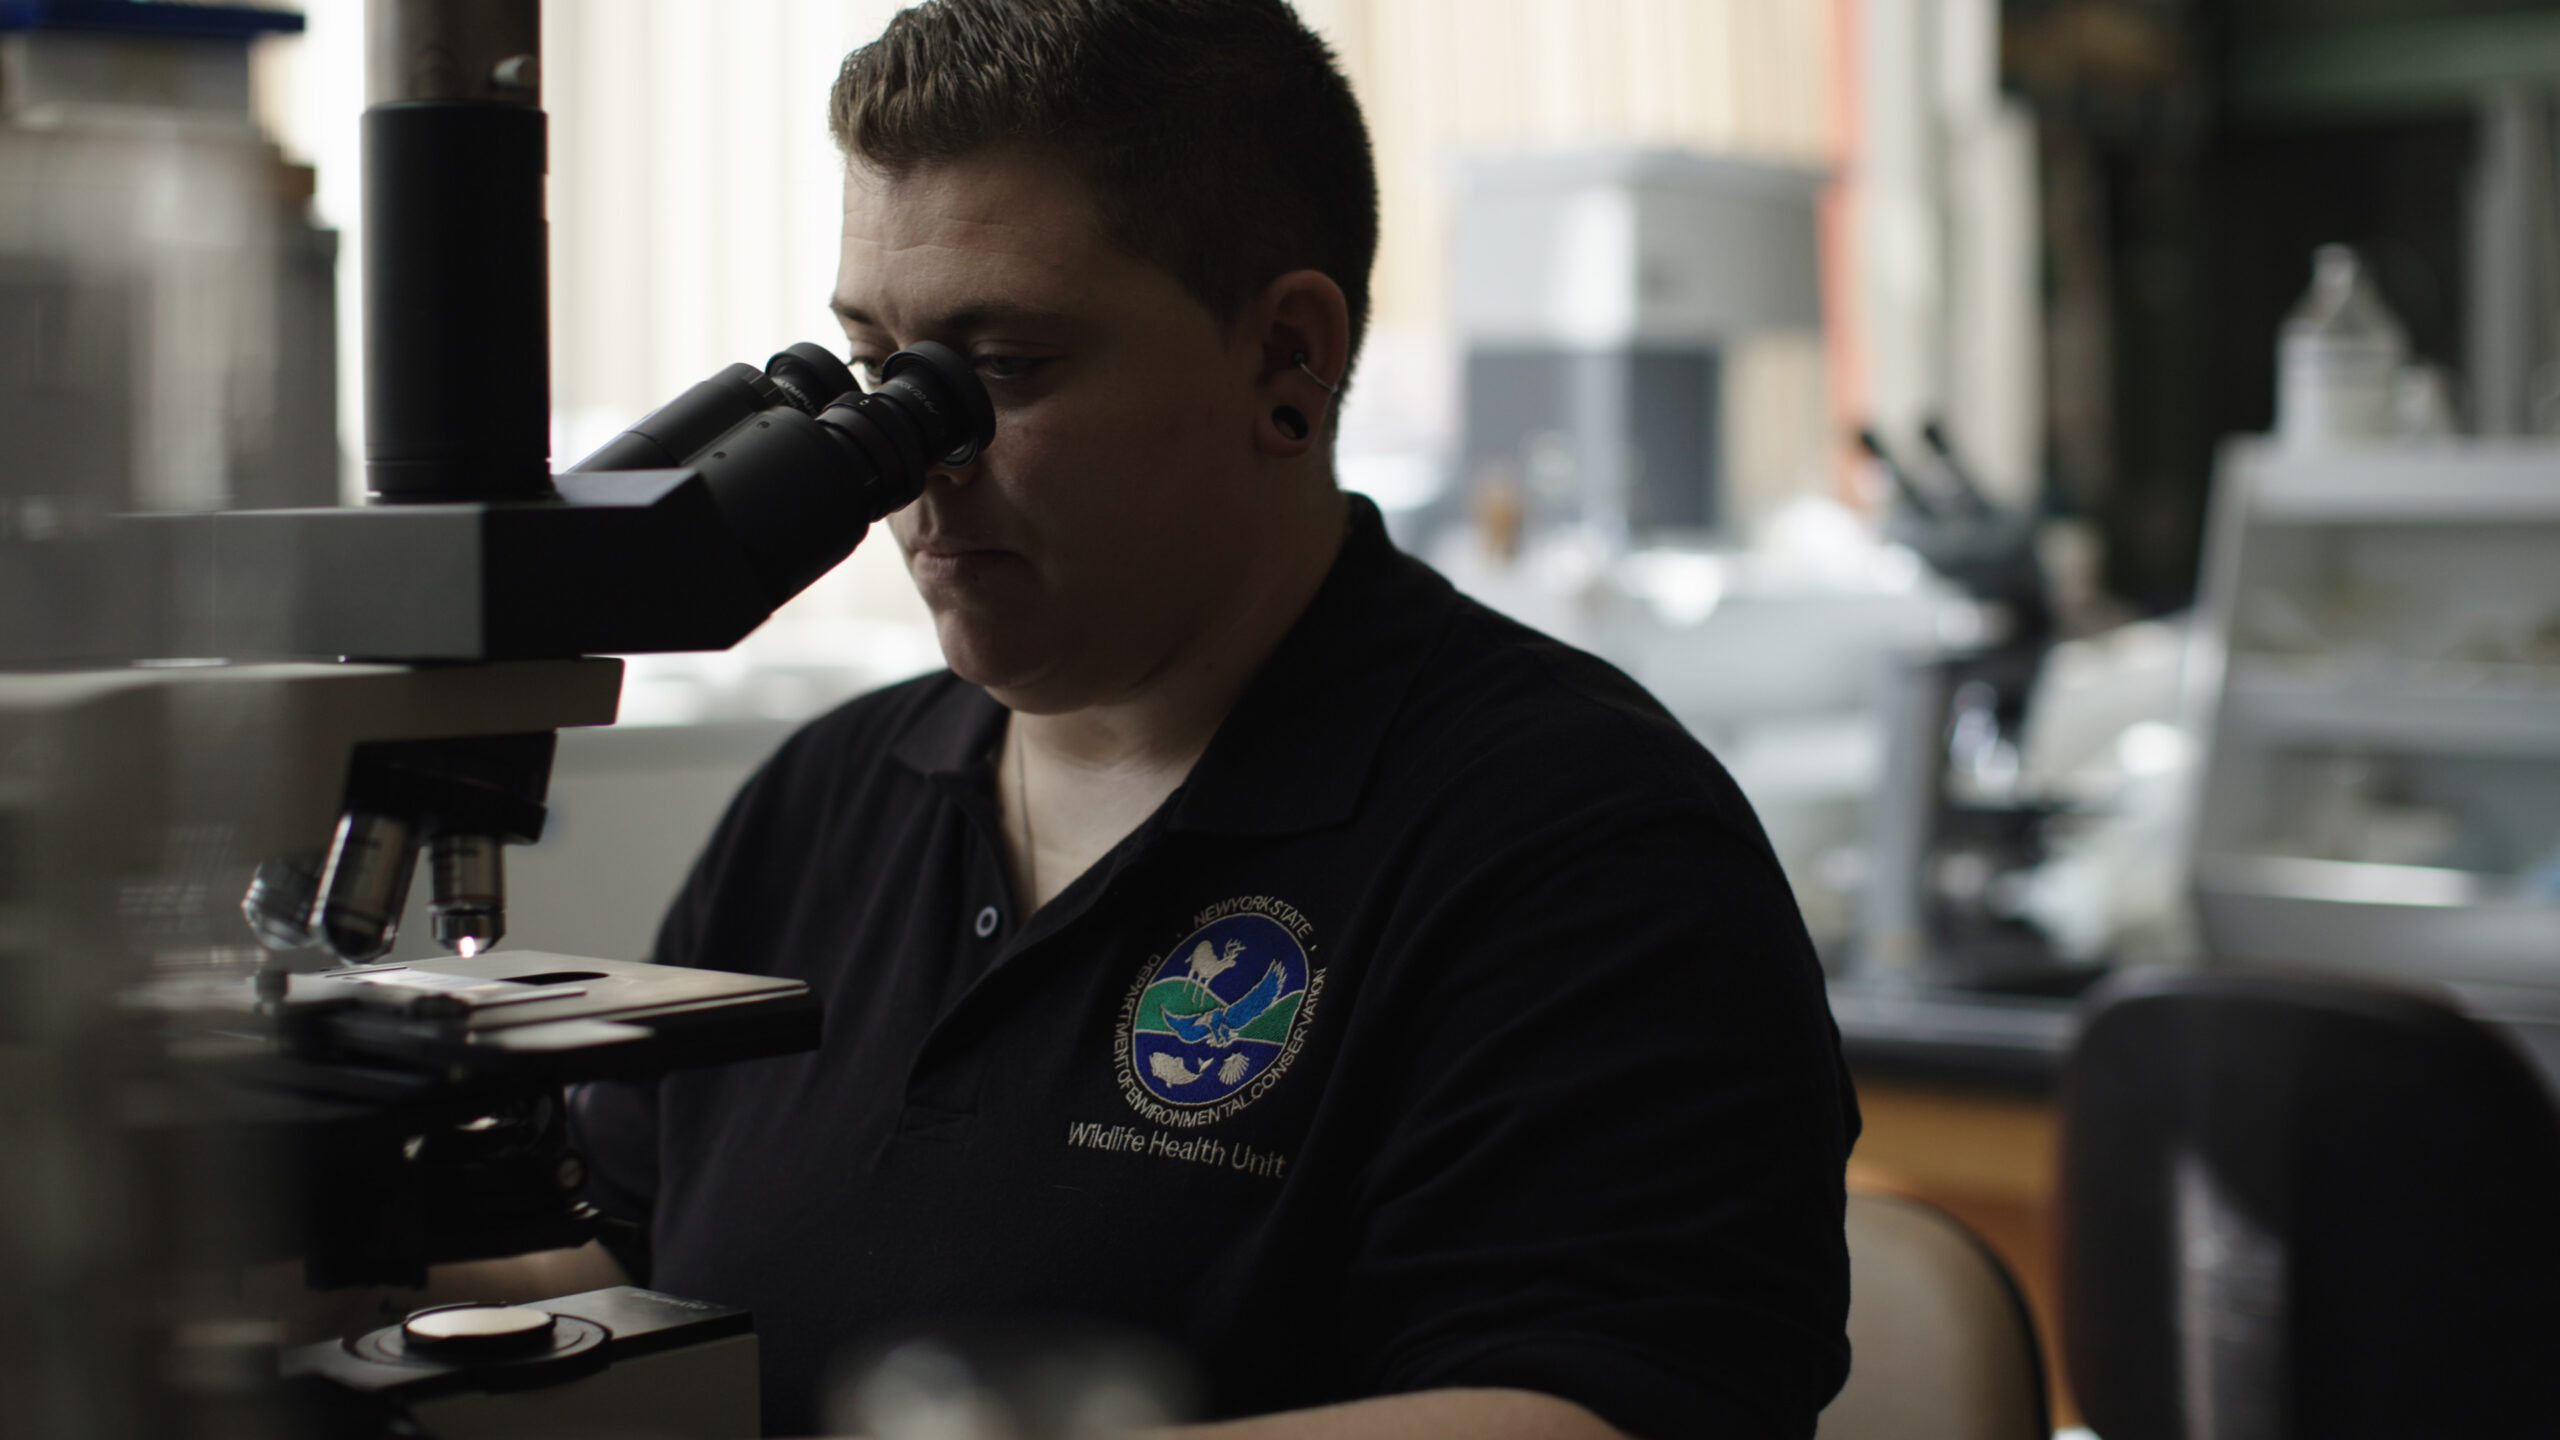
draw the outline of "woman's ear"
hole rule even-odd
[[[1337,400],[1350,357],[1349,312],[1341,287],[1321,271],[1309,269],[1288,272],[1274,279],[1246,309],[1260,351],[1254,435],[1256,449],[1275,458],[1295,458],[1329,441]]]

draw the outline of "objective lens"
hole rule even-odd
[[[272,858],[259,866],[241,903],[242,912],[259,943],[268,950],[285,951],[307,948],[319,943],[311,924],[319,893],[321,860],[313,855]]]
[[[447,833],[438,835],[429,849],[432,892],[430,915],[434,939],[439,945],[466,957],[489,950],[505,932],[503,845],[495,836]]]
[[[384,814],[351,812],[342,817],[319,886],[320,897],[314,925],[325,948],[351,964],[371,960],[390,950],[415,870],[419,844],[408,822]]]

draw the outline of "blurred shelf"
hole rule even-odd
[[[2379,865],[2264,854],[2211,854],[2200,857],[2195,870],[2197,901],[2209,946],[2213,953],[2273,962],[2357,970],[2390,977],[2549,987],[2560,964],[2560,902],[2534,897],[2515,878],[2420,866]]]
[[[2199,628],[2231,646],[2209,703],[2211,719],[2191,875],[2206,948],[2215,963],[2302,965],[2411,980],[2560,988],[2560,901],[2534,898],[2521,878],[2418,866],[2354,864],[2262,852],[2263,837],[2300,832],[2304,791],[2285,782],[2325,748],[2389,761],[2398,802],[2445,812],[2464,833],[2504,833],[2520,854],[2543,854],[2560,781],[2560,664],[2536,663],[2560,604],[2560,442],[2548,438],[2385,441],[2309,450],[2255,437],[2231,441],[2222,453]],[[2252,649],[2240,620],[2248,596],[2297,593],[2306,586],[2377,598],[2364,620],[2410,636],[2472,634],[2503,660],[2417,658],[2435,650],[2278,653]]]
[[[2408,661],[2335,661],[2313,658],[2237,656],[2226,678],[2225,699],[2234,719],[2258,734],[2427,751],[2531,755],[2560,754],[2560,667]]]
[[[2363,523],[2421,524],[2560,523],[2560,443],[2548,440],[2467,438],[2430,441],[2386,441],[2322,450],[2291,449],[2261,437],[2234,442],[2229,460],[2248,476],[2250,513],[2257,521],[2346,524]]]
[[[2203,887],[2215,893],[2273,899],[2409,907],[2460,907],[2516,898],[2520,888],[2512,878],[2430,866],[2370,863],[2270,854],[2223,854],[2205,856],[2198,866]]]
[[[2243,37],[2231,62],[2231,93],[2245,115],[2286,118],[2464,107],[2498,84],[2547,83],[2560,76],[2560,15],[2521,7],[2507,12],[2431,15],[2295,25]]]

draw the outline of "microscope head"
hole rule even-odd
[[[890,356],[877,389],[861,393],[842,361],[805,342],[776,354],[762,371],[738,363],[689,389],[562,475],[560,498],[490,504],[475,538],[484,560],[542,572],[530,586],[520,574],[494,595],[462,596],[492,628],[525,617],[555,653],[694,648],[704,613],[766,614],[840,562],[875,520],[913,501],[933,467],[967,465],[994,436],[993,404],[965,359],[928,342]],[[439,945],[464,957],[486,951],[505,934],[504,846],[540,838],[554,738],[551,732],[360,744],[349,760],[343,805],[327,843],[262,864],[241,905],[259,943],[279,952],[318,948],[349,964],[388,953],[422,851],[436,892],[429,911]],[[401,518],[433,524],[445,517],[385,501],[364,513],[383,524],[312,531],[291,548],[305,558],[323,549],[348,574],[366,577],[363,546],[380,543],[386,570],[414,540]],[[375,589],[318,608],[360,629],[373,614],[387,636],[425,607],[455,599]],[[626,604],[590,611],[601,628],[581,626],[575,609],[605,595],[667,594],[673,583],[632,584],[642,570],[708,587],[699,597],[677,596],[663,616]],[[671,493],[694,505],[589,503],[588,489],[651,475],[681,477]]]

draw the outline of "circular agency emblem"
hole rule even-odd
[[[1134,1106],[1160,1123],[1203,1125],[1244,1107],[1276,1081],[1294,1058],[1321,982],[1321,972],[1312,972],[1302,939],[1311,927],[1293,909],[1269,902],[1278,915],[1253,910],[1208,920],[1140,973],[1124,1009],[1120,1027],[1124,1093]],[[1168,1114],[1149,1101],[1175,1108]]]

